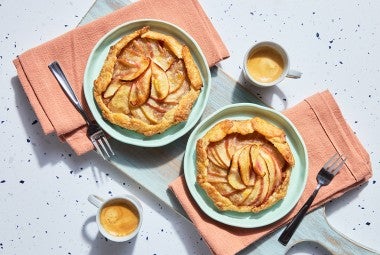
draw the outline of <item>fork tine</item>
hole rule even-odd
[[[332,166],[337,159],[337,155],[339,160],[340,155],[339,157],[339,153],[335,153],[323,166],[323,168],[327,169]]]
[[[92,139],[92,142],[94,146],[95,147],[97,152],[104,158],[102,159],[106,159],[100,148],[96,139]]]
[[[106,151],[108,151],[112,154],[110,155],[115,155],[114,150],[113,152],[112,148],[109,143],[106,137],[104,136],[102,136],[103,141],[104,141],[107,146],[106,146],[108,150]]]
[[[110,156],[108,152],[107,149],[106,149],[102,139],[102,136],[98,137],[96,140],[100,145],[102,150],[106,153],[108,159]]]
[[[340,155],[337,153],[331,157],[326,163],[323,167],[327,171],[334,175],[336,175],[343,165],[345,163],[346,159],[343,155]]]
[[[344,164],[347,158],[342,155],[340,158],[341,161],[340,162],[335,168],[336,169],[331,170],[331,174],[333,174],[335,176],[340,170]]]

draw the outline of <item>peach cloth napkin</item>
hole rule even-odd
[[[199,44],[210,66],[229,56],[228,52],[220,37],[200,5],[196,0],[183,1],[179,0],[141,0],[87,24],[79,27],[35,48],[29,50],[17,57],[14,61],[20,81],[40,122],[45,134],[55,132],[60,139],[68,143],[79,156],[93,149],[93,145],[86,136],[86,128],[84,120],[66,97],[48,68],[49,64],[55,60],[59,62],[81,103],[86,108],[82,87],[85,68],[90,52],[101,37],[116,26],[129,21],[146,18],[163,20],[175,24],[188,32]]]
[[[297,105],[285,111],[284,114],[291,120],[298,130],[303,138],[308,152],[309,166],[309,174],[305,190],[300,200],[293,210],[286,216],[282,219],[268,226],[254,229],[245,229],[228,226],[215,221],[203,213],[191,196],[188,190],[183,176],[179,177],[170,184],[170,187],[182,205],[189,217],[196,226],[214,254],[221,254],[225,255],[237,253],[255,241],[284,225],[294,216],[306,201],[313,191],[316,185],[316,176],[322,166],[331,156],[337,152],[346,155],[348,159],[344,167],[334,179],[330,185],[322,188],[316,198],[312,206],[311,210],[315,209],[327,202],[342,195],[347,191],[355,187],[368,180],[372,175],[370,159],[368,154],[345,121],[339,108],[329,91],[316,94],[306,99]]]

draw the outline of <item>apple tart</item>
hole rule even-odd
[[[290,147],[286,140],[286,134],[282,129],[258,117],[246,120],[223,120],[211,128],[202,138],[197,141],[196,149],[197,181],[206,192],[218,209],[224,211],[228,210],[242,212],[259,212],[270,207],[286,196],[291,170],[295,163]]]
[[[162,132],[174,125],[187,120],[193,106],[200,93],[203,83],[199,70],[187,46],[180,43],[174,37],[151,30],[147,26],[123,37],[111,47],[98,77],[94,82],[94,96],[104,118],[112,123],[127,129],[149,136]]]

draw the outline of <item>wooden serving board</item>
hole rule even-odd
[[[121,143],[112,139],[111,144],[117,156],[109,162],[150,192],[168,206],[181,215],[187,218],[186,214],[175,197],[168,188],[169,183],[170,183],[183,173],[183,169],[182,162],[189,133],[178,140],[162,147],[154,148],[144,148]],[[333,254],[377,254],[359,245],[348,239],[336,231],[329,225],[326,219],[324,206],[308,214],[294,235],[292,239],[286,247],[280,244],[277,240],[283,229],[282,228],[268,236],[254,243],[239,253],[242,254],[284,254],[294,245],[301,242],[308,241],[316,242],[325,248]],[[248,102],[261,105],[265,105],[261,101],[242,86],[231,78],[221,69],[214,66],[211,70],[211,90],[209,102],[202,116],[201,120],[222,107],[234,103]],[[119,8],[132,3],[127,0],[96,0],[94,4],[83,18],[79,25],[87,23],[97,18],[105,15]],[[149,160],[146,160],[146,155],[149,155]]]

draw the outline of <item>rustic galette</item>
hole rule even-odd
[[[248,120],[223,120],[211,128],[202,138],[197,141],[196,152],[197,174],[197,182],[206,192],[218,209],[242,212],[259,212],[273,205],[286,196],[291,170],[295,163],[290,147],[286,140],[286,136],[284,131],[263,119],[256,117]]]
[[[151,30],[147,26],[121,38],[110,50],[99,75],[94,82],[94,96],[104,118],[115,124],[124,128],[138,132],[146,136],[150,136],[164,131],[170,127],[187,119],[203,85],[202,77],[188,47],[178,42],[174,37]]]

